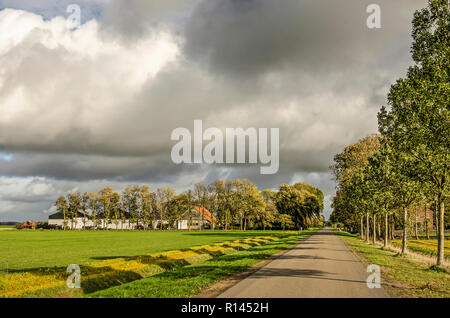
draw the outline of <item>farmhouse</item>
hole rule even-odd
[[[109,225],[104,218],[99,218],[94,225],[94,221],[87,212],[78,212],[76,219],[75,217],[72,223],[72,218],[66,217],[66,228],[69,229],[79,229],[79,230],[88,228],[117,229],[132,229],[133,227],[129,220],[129,218],[126,213],[125,221],[119,219],[116,224],[113,220]],[[48,223],[50,225],[56,226],[64,228],[64,217],[62,213],[58,212],[49,216]]]
[[[203,207],[196,206],[190,211],[188,211],[183,214],[181,219],[177,223],[177,229],[181,230],[185,230],[190,229],[197,230],[210,228],[217,224],[217,220],[210,211]]]
[[[130,213],[124,213],[124,220],[112,220],[108,223],[101,215],[94,221],[88,212],[79,211],[76,218],[72,219],[66,216],[65,224],[67,229],[77,229],[77,230],[94,228],[103,229],[117,229],[130,230],[135,228],[137,224],[131,221]],[[187,229],[197,230],[211,228],[217,223],[217,219],[205,208],[196,206],[190,210],[184,213],[179,220],[175,222],[174,226],[180,230],[189,230]],[[49,216],[48,220],[48,224],[54,226],[64,228],[64,217],[62,213],[58,212]],[[156,220],[152,222],[152,228],[156,229],[160,228],[161,222],[165,228],[169,226],[169,220]]]

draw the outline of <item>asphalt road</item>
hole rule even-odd
[[[331,297],[344,298],[364,298],[389,297],[383,288],[368,288],[366,281],[370,273],[366,273],[366,268],[346,246],[343,241],[330,230],[321,230],[283,255],[268,264],[247,278],[241,281],[220,295],[219,298],[232,298],[236,297],[251,298],[327,298]]]

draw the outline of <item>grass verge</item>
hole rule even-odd
[[[407,248],[412,251],[416,252],[430,256],[437,256],[437,247],[438,243],[437,240],[408,240]],[[444,256],[446,259],[450,259],[450,241],[446,240],[444,243]],[[398,247],[402,246],[402,240],[396,240],[391,243]]]
[[[337,230],[336,234],[340,236],[361,260],[364,264],[376,264],[381,267],[382,279],[382,284],[385,289],[392,297],[423,298],[450,298],[450,274],[446,272],[431,270],[427,264],[411,259],[406,256],[401,256],[394,252],[389,251],[377,246],[370,245],[362,241],[355,235],[350,234],[346,232],[338,232]]]
[[[92,263],[88,263],[80,266],[81,272],[81,289],[69,289],[66,285],[67,278],[70,273],[66,273],[66,267],[39,268],[32,270],[14,272],[8,275],[0,276],[0,297],[78,297],[115,286],[138,280],[165,272],[174,270],[185,266],[204,262],[218,256],[231,254],[237,251],[249,249],[254,246],[264,245],[269,242],[276,241],[295,234],[295,232],[285,232],[283,233],[267,233],[263,236],[250,237],[237,240],[186,248],[151,254],[125,257],[113,257]]]
[[[32,271],[39,268],[66,267],[70,264],[84,264],[116,258],[129,257],[182,249],[228,241],[271,235],[281,235],[287,231],[215,231],[211,230],[195,231],[119,231],[113,230],[103,231],[87,230],[83,231],[43,230],[6,230],[0,231],[0,276],[4,273],[1,269],[8,262],[10,272],[25,271]]]
[[[233,274],[245,271],[250,267],[259,262],[282,250],[286,249],[298,242],[312,235],[315,231],[304,231],[299,234],[285,236],[267,243],[258,245],[245,250],[239,251],[232,254],[219,256],[198,264],[190,265],[173,270],[168,271],[146,278],[136,281],[100,291],[87,295],[88,297],[111,298],[166,298],[191,297],[199,294],[211,285],[228,277]]]

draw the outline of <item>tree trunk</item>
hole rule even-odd
[[[433,214],[434,214],[434,222],[435,224],[436,236],[439,237],[439,217],[438,219],[439,212],[439,208],[438,199],[436,199],[435,202],[435,210]]]
[[[392,214],[391,221],[391,227],[392,225],[391,232],[391,240],[394,240],[395,238],[395,216],[396,215]]]
[[[407,240],[408,222],[408,212],[406,207],[404,207],[403,221],[404,221],[403,227],[402,244],[402,249],[401,253],[402,255],[406,254],[407,250]]]
[[[369,215],[370,214],[366,213],[366,242],[369,243],[370,239],[370,233],[369,235],[370,230],[369,219]]]
[[[360,217],[360,236],[363,241],[364,238],[364,219],[362,214]]]
[[[444,260],[444,214],[445,212],[444,201],[441,195],[438,198],[439,203],[438,234],[438,247],[437,264],[438,266],[442,265],[442,264]]]
[[[375,236],[377,236],[376,229],[376,215],[373,215],[373,232],[372,243],[375,244],[376,244],[377,237]]]
[[[381,222],[382,224],[381,220],[381,215],[380,218],[379,222],[378,220],[378,215],[377,218],[377,222],[378,234],[378,238],[381,239]]]
[[[415,214],[415,237],[417,241],[418,239],[418,222],[417,217],[418,219],[418,212],[416,207]]]
[[[388,213],[385,213],[385,224],[384,231],[385,229],[384,238],[384,247],[387,248],[388,242],[388,234],[389,230],[388,217]]]
[[[247,223],[247,219],[245,216],[244,221],[244,231],[246,231]]]
[[[228,228],[227,219],[227,212],[225,212],[225,220],[224,224],[225,222],[224,227],[225,232]]]

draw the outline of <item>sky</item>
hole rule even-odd
[[[345,146],[377,131],[377,112],[385,103],[390,85],[405,74],[411,62],[411,22],[414,11],[426,6],[426,0],[277,0],[174,0],[156,1],[120,0],[0,0],[0,221],[46,220],[57,197],[71,191],[97,191],[107,185],[119,192],[128,185],[149,184],[152,189],[168,186],[182,192],[197,183],[229,178],[248,178],[262,189],[276,189],[284,183],[306,182],[322,189],[325,195],[325,217],[331,214],[330,202],[336,187],[329,170],[334,154],[341,152]],[[276,175],[261,175],[259,165],[239,165],[173,164],[170,155],[172,147],[171,132],[180,126],[193,130],[193,121],[202,119],[204,127],[231,128],[280,128],[280,168]],[[381,9],[381,29],[369,29],[366,24],[368,4],[377,3]],[[81,9],[81,25],[74,29],[67,28],[68,4],[78,4]]]

